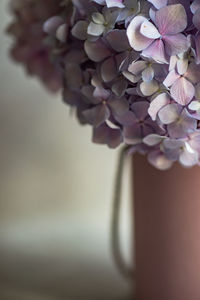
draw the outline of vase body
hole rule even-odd
[[[136,300],[200,300],[200,167],[195,167],[190,169],[186,169],[176,163],[169,171],[161,171],[157,170],[150,165],[145,157],[137,155],[133,157],[134,187],[134,203],[135,225],[135,250],[136,272]]]

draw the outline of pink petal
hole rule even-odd
[[[187,105],[191,101],[195,94],[195,89],[193,85],[186,79],[183,77],[181,77],[173,84],[170,90],[172,96],[174,100],[178,103],[182,105]]]
[[[169,34],[176,34],[181,32],[184,31],[187,26],[187,16],[184,8],[181,4],[178,4],[174,5],[169,5],[162,8],[156,13],[156,25],[158,26],[160,34],[162,35]]]
[[[153,39],[150,39],[144,36],[140,33],[140,28],[143,22],[147,20],[145,17],[141,16],[136,16],[131,22],[128,27],[127,30],[127,34],[129,42],[132,48],[137,51],[142,51],[142,50],[147,48],[153,41]]]
[[[152,43],[149,47],[144,50],[143,49],[142,55],[149,58],[153,58],[156,61],[160,63],[168,63],[167,59],[166,58],[164,47],[163,41],[160,39],[158,39]]]
[[[170,103],[170,99],[168,95],[165,93],[163,93],[159,95],[150,103],[150,106],[148,110],[148,112],[152,119],[153,120],[155,121],[157,117],[157,115],[160,109],[166,105]]]
[[[176,82],[176,79],[177,81],[180,77],[180,75],[174,70],[170,71],[169,73],[163,82],[163,84],[167,87],[173,86],[171,85]]]
[[[167,35],[163,36],[163,39],[165,43],[165,47],[166,51],[169,56],[174,55],[176,55],[186,51],[187,50],[189,46],[187,38],[182,34],[177,34],[175,35]]]

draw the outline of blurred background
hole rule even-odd
[[[109,233],[112,203],[112,196],[118,151],[108,149],[104,146],[91,144],[91,129],[87,127],[81,127],[75,119],[70,116],[69,108],[61,102],[61,95],[50,95],[35,78],[27,78],[21,66],[14,64],[7,54],[12,40],[3,33],[10,19],[8,8],[8,0],[0,0],[0,26],[1,30],[0,57],[0,154],[0,164],[1,168],[0,177],[0,300],[103,300],[130,300],[130,285],[117,271],[110,252],[110,237]],[[130,265],[130,223],[129,182],[130,174],[127,169],[124,181],[123,206],[121,220],[121,240],[126,260]]]

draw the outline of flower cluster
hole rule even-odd
[[[8,27],[7,32],[14,37],[15,41],[11,49],[11,57],[17,62],[21,63],[25,66],[26,72],[30,75],[39,77],[40,81],[42,81],[45,86],[52,91],[58,91],[62,86],[62,77],[57,57],[53,54],[52,50],[54,47],[54,41],[50,40],[43,30],[43,24],[47,19],[55,14],[60,14],[62,11],[58,0],[47,0],[43,1],[33,0],[12,0],[10,4],[11,13],[14,15],[14,19],[11,25]]]
[[[48,13],[51,8],[47,2],[56,2],[57,5],[44,22],[43,28],[51,43],[49,50],[56,58],[59,63],[64,85],[63,94],[64,101],[75,109],[79,120],[83,124],[91,124],[93,129],[93,141],[114,148],[123,143],[130,146],[130,152],[137,152],[147,155],[149,162],[156,167],[163,170],[171,167],[174,161],[178,161],[184,166],[188,167],[199,164],[200,156],[200,1],[178,0],[57,0],[13,0],[20,3],[28,3],[33,2],[45,6]],[[30,9],[22,14],[16,9],[18,17],[23,20],[11,26],[11,30],[17,37],[18,42],[15,51],[23,45],[33,45],[32,35],[28,38],[26,32],[35,24],[35,19],[29,17]],[[21,23],[25,23],[28,17],[27,29],[19,30]],[[38,44],[43,45],[41,33]],[[21,36],[26,36],[25,40],[21,44]],[[32,65],[32,59],[29,55],[28,62]],[[23,52],[21,60],[25,60]]]

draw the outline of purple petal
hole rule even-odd
[[[114,50],[118,52],[122,52],[130,48],[127,36],[126,34],[126,30],[120,30],[116,29],[111,31],[106,35],[106,38],[110,45]],[[120,44],[119,42],[120,40]]]
[[[104,82],[109,82],[113,80],[117,76],[118,72],[117,67],[115,61],[113,57],[112,57],[110,58],[109,58],[102,63],[101,68],[101,75]]]
[[[80,88],[82,84],[82,73],[80,68],[79,65],[72,63],[67,63],[65,66],[65,76],[67,83],[67,84],[70,88],[75,90]]]
[[[181,152],[184,146],[184,142],[180,140],[174,139],[169,139],[169,138],[164,140],[162,146],[163,144],[163,151],[166,157],[171,160],[173,161],[177,161],[179,158]]]
[[[93,129],[93,142],[95,143],[102,144],[106,144],[111,148],[115,148],[119,146],[122,142],[123,141],[122,134],[120,129],[115,129],[111,128],[106,124],[105,123],[98,127]]]
[[[199,65],[197,65],[194,62],[190,63],[190,64],[185,75],[183,76],[186,78],[192,83],[195,84],[199,82],[200,80],[200,69]]]
[[[115,116],[114,116],[117,122],[119,122],[121,125],[126,126],[131,126],[137,123],[138,121],[138,120],[134,114],[133,112],[129,111],[128,111],[124,114],[115,114]]]
[[[131,108],[135,115],[138,119],[138,120],[142,120],[141,121],[145,119],[148,114],[149,103],[146,101],[138,101],[140,102],[136,102],[132,104]]]
[[[129,111],[129,106],[128,102],[125,97],[119,97],[121,98],[117,98],[109,101],[109,107],[110,107],[113,114],[116,115],[122,115]]]
[[[89,109],[88,109],[84,111],[83,110],[83,114],[88,123],[95,126],[96,127],[100,126],[103,123],[109,118],[110,114],[110,112],[107,106],[105,105],[101,105],[101,104]]]
[[[140,126],[137,124],[136,124],[133,126],[124,127],[123,131],[124,139],[125,143],[131,145],[135,145],[141,143],[143,138],[142,133],[141,126]]]
[[[110,92],[107,90],[101,87],[96,87],[93,94],[94,97],[97,98],[104,100],[108,99],[110,95]]]
[[[112,86],[112,90],[115,95],[118,96],[122,96],[124,95],[128,85],[128,83],[125,79],[119,78]]]
[[[81,20],[77,22],[74,26],[71,31],[72,35],[78,39],[82,40],[86,40],[87,38],[87,34],[88,22],[84,21],[85,20]]]
[[[178,5],[169,5],[162,8],[156,13],[156,25],[158,26],[160,34],[163,35],[169,34],[170,35],[176,34],[184,31],[187,26],[187,16],[184,7],[180,4],[176,4]]]
[[[187,38],[182,34],[177,34],[175,35],[167,35],[163,36],[163,39],[165,43],[165,47],[166,51],[169,56],[174,55],[176,55],[186,51],[187,50],[189,46]]]
[[[84,45],[84,48],[86,53],[91,60],[95,62],[99,62],[103,60],[112,54],[105,44],[104,45],[100,38],[98,41],[92,42],[87,40]]]
[[[197,121],[189,115],[189,113],[185,110],[184,109],[179,118],[175,123],[168,125],[168,132],[171,138],[175,138],[173,139],[179,138],[183,138],[187,136],[188,136],[188,134],[195,131],[197,127]]]
[[[87,103],[92,104],[100,104],[102,102],[100,98],[95,98],[94,95],[94,89],[93,87],[89,85],[86,85],[82,87],[81,91],[82,93],[87,99],[88,100]]]

